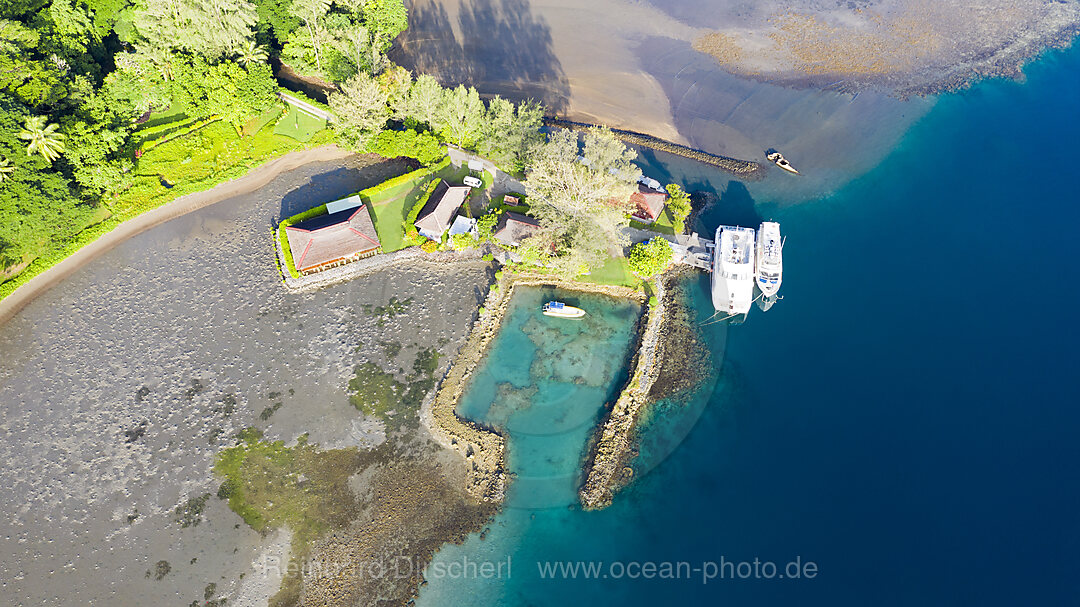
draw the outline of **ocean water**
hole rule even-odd
[[[1028,68],[1025,82],[991,81],[942,98],[877,168],[820,199],[781,208],[755,196],[755,184],[741,185],[678,160],[655,155],[647,168],[722,195],[700,228],[708,232],[719,222],[781,221],[787,239],[783,298],[768,313],[754,312],[742,326],[703,325],[718,371],[699,393],[651,410],[635,481],[603,512],[588,513],[555,499],[549,508],[511,498],[486,535],[440,550],[435,563],[510,562],[509,571],[494,579],[466,566],[429,579],[418,605],[700,604],[751,605],[1065,605],[1080,604],[1080,398],[1075,382],[1080,360],[1074,316],[1080,305],[1075,228],[1080,222],[1080,196],[1071,154],[1080,135],[1080,49],[1050,53]],[[701,322],[712,314],[701,278],[690,292]],[[518,449],[510,465],[528,467],[543,457]],[[569,575],[575,562],[595,562],[595,575]],[[490,392],[470,394],[470,411],[481,411]]]

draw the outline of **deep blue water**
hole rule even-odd
[[[438,561],[513,559],[510,579],[431,579],[418,604],[524,605],[701,603],[739,605],[1080,605],[1080,396],[1074,384],[1080,368],[1074,315],[1080,307],[1075,226],[1080,225],[1080,172],[1069,164],[1080,136],[1080,49],[1050,54],[1028,69],[1025,83],[994,81],[943,98],[878,167],[827,198],[784,208],[754,198],[754,187],[730,184],[720,175],[705,185],[724,195],[707,222],[751,222],[756,214],[780,220],[787,238],[783,301],[739,326],[710,325],[702,328],[723,364],[718,378],[690,403],[660,405],[648,424],[638,480],[605,511],[587,514],[573,507],[528,509],[509,504],[487,535],[440,551]],[[611,563],[680,561],[698,569],[708,562],[773,561],[782,568],[797,556],[818,566],[815,579],[702,579],[612,579]],[[536,561],[603,561],[608,580],[541,580]],[[694,170],[670,159],[663,168],[677,178]],[[702,318],[711,314],[703,288],[695,294]]]

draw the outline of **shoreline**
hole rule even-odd
[[[668,291],[662,274],[655,280],[657,305],[648,307],[644,327],[640,330],[636,351],[632,360],[630,377],[605,419],[594,431],[582,472],[586,479],[579,491],[580,503],[585,510],[600,510],[610,505],[617,490],[627,482],[632,474],[626,460],[632,449],[632,437],[641,408],[649,402],[649,395],[661,369],[660,360],[664,351],[663,328],[667,317]]]
[[[282,174],[310,163],[332,161],[347,158],[355,153],[333,144],[307,150],[295,151],[271,160],[253,169],[242,176],[219,184],[210,189],[185,195],[123,222],[54,265],[30,279],[0,301],[0,324],[7,322],[34,299],[48,291],[88,263],[125,241],[149,229],[173,219],[239,195],[250,194],[263,187]]]
[[[458,417],[456,408],[468,385],[472,374],[480,364],[490,345],[502,327],[502,321],[517,286],[550,286],[561,289],[634,299],[643,304],[648,303],[641,291],[623,287],[569,281],[550,276],[516,272],[493,284],[500,286],[488,292],[480,313],[463,345],[439,385],[435,396],[422,409],[420,418],[440,444],[459,453],[466,461],[466,491],[479,502],[501,503],[505,499],[506,489],[512,475],[506,469],[505,455],[507,436],[498,430]]]
[[[766,167],[760,163],[711,153],[673,142],[644,133],[623,129],[609,127],[613,135],[623,143],[669,153],[724,170],[745,180],[758,180],[763,178]],[[601,126],[598,125],[551,116],[545,116],[543,120],[545,126],[565,128],[570,130],[584,132]]]

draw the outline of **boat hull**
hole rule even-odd
[[[573,319],[585,317],[586,312],[582,309],[571,306],[565,306],[560,309],[545,309],[542,313],[546,316],[558,318]]]
[[[713,266],[711,278],[711,294],[714,307],[717,311],[731,315],[748,313],[754,301],[755,270],[755,233],[753,229],[733,226],[720,226],[716,232]]]

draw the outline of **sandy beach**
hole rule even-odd
[[[1076,5],[1040,1],[1019,6],[997,1],[975,6],[896,0],[851,3],[777,2],[748,3],[693,0],[648,1],[600,0],[585,3],[568,0],[413,0],[410,4],[410,29],[397,39],[391,57],[409,68],[434,75],[446,84],[468,83],[486,94],[539,99],[559,117],[642,132],[712,153],[762,162],[766,148],[779,148],[803,174],[796,180],[773,169],[767,179],[749,188],[756,198],[783,203],[822,196],[876,165],[933,103],[933,98],[900,99],[905,93],[962,85],[972,78],[1018,74],[1018,67],[1046,45],[1059,45],[1071,39],[1080,18]],[[700,39],[718,33],[742,45],[729,58]],[[916,17],[934,20],[931,40],[904,38],[903,33],[917,26]],[[1019,22],[1027,35],[1015,37]]]

